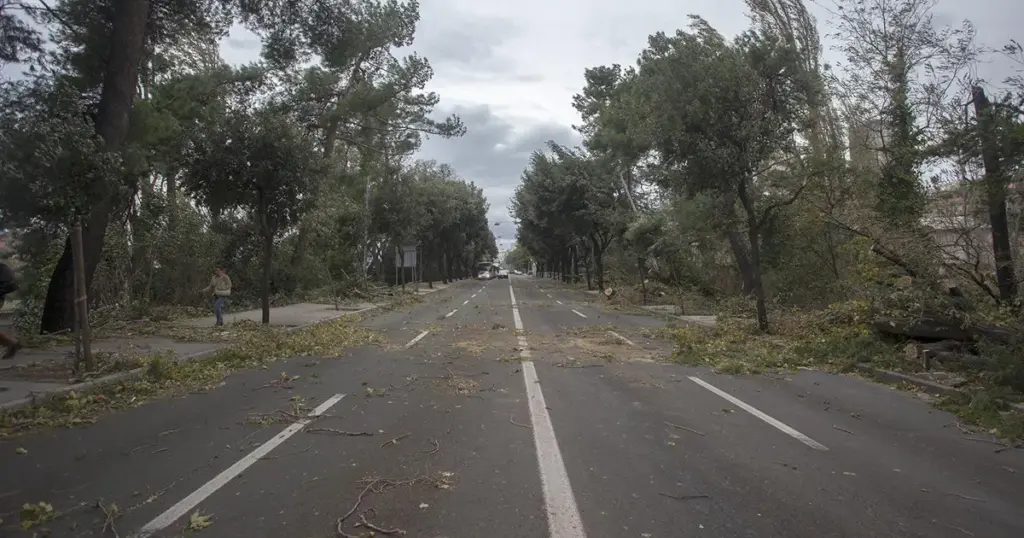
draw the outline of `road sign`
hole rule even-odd
[[[417,267],[417,245],[407,245],[402,247],[400,249],[396,247],[395,266],[405,268],[413,268]]]

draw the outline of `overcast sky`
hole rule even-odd
[[[438,117],[456,111],[467,125],[468,133],[459,140],[427,140],[419,157],[449,163],[464,177],[483,187],[490,204],[490,218],[501,246],[506,249],[514,239],[514,227],[507,213],[508,203],[531,152],[551,139],[564,144],[579,143],[570,125],[579,121],[571,105],[571,96],[582,88],[584,68],[615,63],[632,64],[646,43],[647,36],[659,30],[672,32],[688,23],[687,14],[700,14],[725,35],[735,35],[748,27],[744,0],[522,0],[515,2],[468,0],[421,0],[421,19],[413,49],[430,60],[436,73],[429,88],[441,96]],[[957,24],[967,17],[976,25],[982,42],[999,47],[1013,38],[1024,41],[1024,11],[1019,0],[940,0],[934,14],[939,24]],[[255,60],[259,50],[255,37],[241,29],[224,42],[223,55],[230,62]],[[821,35],[830,34],[829,0],[805,1],[817,20]],[[827,50],[826,62],[841,59]]]

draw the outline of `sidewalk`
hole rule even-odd
[[[134,371],[124,371],[83,382],[73,377],[74,345],[62,345],[42,348],[25,348],[14,359],[0,362],[0,410],[16,408],[34,403],[38,398],[73,390],[84,390],[95,386],[129,377]],[[198,333],[207,336],[209,341],[196,341],[191,338],[175,338],[173,332],[187,333],[191,330],[215,327],[213,315],[167,324],[165,335],[157,334],[133,335],[95,340],[92,344],[93,354],[120,355],[131,357],[172,354],[177,360],[191,360],[208,356],[232,343],[230,328],[235,323],[261,323],[262,310],[253,310],[225,313],[225,330],[221,332]],[[348,315],[356,315],[385,306],[388,302],[376,303],[341,305],[337,310],[334,305],[303,303],[271,308],[270,325],[290,330],[299,330],[315,324],[329,321]],[[434,289],[421,288],[416,294],[422,296],[445,289],[448,285],[435,283]],[[3,320],[0,324],[7,324],[8,320]]]

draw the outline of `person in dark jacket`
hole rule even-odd
[[[8,264],[0,262],[0,309],[2,309],[7,295],[18,289],[18,284],[13,270]],[[17,352],[22,348],[22,344],[15,338],[9,335],[0,332],[0,345],[6,346],[6,350],[0,359],[5,360],[14,358]]]

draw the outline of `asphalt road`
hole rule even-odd
[[[48,502],[63,514],[46,525],[54,537],[114,536],[98,503],[119,515],[114,522],[120,537],[184,536],[305,538],[339,536],[337,522],[359,503],[340,529],[353,537],[370,531],[359,517],[384,530],[399,529],[414,537],[786,537],[1024,537],[1024,450],[994,452],[992,444],[964,439],[953,418],[913,396],[856,378],[807,372],[781,377],[736,377],[665,363],[672,345],[649,332],[663,324],[655,318],[622,314],[540,279],[513,277],[511,281],[459,282],[406,312],[393,312],[365,321],[386,336],[386,346],[360,348],[336,358],[298,358],[230,376],[214,391],[150,403],[106,416],[88,428],[41,432],[0,443],[0,536],[33,536],[16,528],[22,503]],[[313,420],[252,423],[254,414],[283,410],[320,414]],[[302,376],[286,388],[262,388],[283,373]]]

